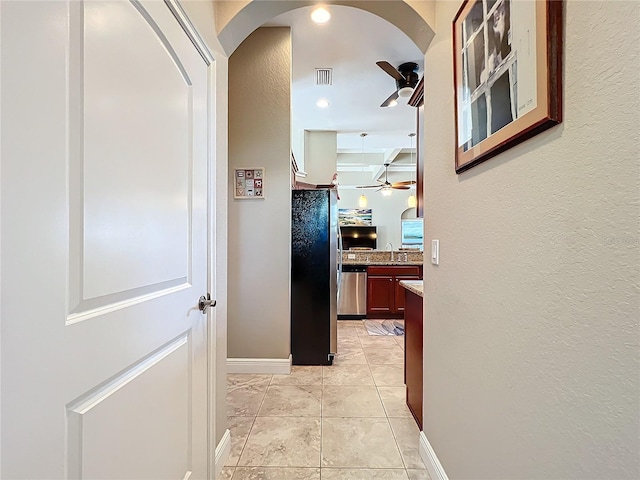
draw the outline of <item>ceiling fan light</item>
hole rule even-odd
[[[394,107],[398,105],[398,104],[397,100],[391,100],[393,101],[389,102],[388,107]]]
[[[363,194],[360,195],[358,202],[360,208],[365,208],[367,205],[367,197]]]
[[[398,94],[399,96],[404,98],[409,97],[413,94],[413,88],[406,86],[408,87],[403,87],[398,90]]]
[[[384,187],[381,192],[383,196],[387,197],[391,196],[392,192],[392,189],[387,187]]]

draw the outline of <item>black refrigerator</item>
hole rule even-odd
[[[337,305],[339,265],[341,261],[341,253],[339,249],[337,195],[336,190],[326,189],[316,190],[292,190],[291,289],[291,348],[293,365],[331,365],[336,352],[337,342]]]

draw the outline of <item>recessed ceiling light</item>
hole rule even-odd
[[[320,7],[313,10],[311,14],[311,18],[314,23],[318,24],[322,24],[326,23],[331,19],[331,15],[327,9],[323,7]]]
[[[326,108],[330,105],[329,104],[328,100],[321,98],[316,103],[316,105],[320,108]]]

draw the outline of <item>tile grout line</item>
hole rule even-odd
[[[384,403],[380,394],[380,385],[376,382],[374,376],[374,383],[379,399],[381,403],[386,416],[387,423],[394,439],[395,444],[399,455],[403,465],[404,465],[404,471],[407,478],[409,478],[409,473],[407,468],[407,464],[405,460],[396,435],[391,424],[390,417],[387,409]],[[373,378],[373,373],[371,370],[371,364],[365,352],[365,358],[369,367],[371,374]],[[395,338],[393,338],[395,345],[400,348]],[[362,347],[364,351],[364,344]],[[404,366],[404,360],[403,362],[403,368]]]
[[[261,400],[257,411],[256,412],[256,418],[257,418],[264,403],[265,398],[270,386],[271,386],[271,382],[273,381],[273,376],[272,374],[270,380],[269,378],[269,383],[268,383]]]
[[[273,379],[273,375],[272,374],[259,406],[257,410],[255,415],[253,415],[253,421],[251,422],[251,426],[248,433],[238,457],[238,461],[235,467],[237,469],[240,465],[240,460],[245,449],[252,431],[255,425],[256,420],[264,402],[265,397],[269,387]],[[232,480],[235,475],[236,469],[232,476]]]
[[[379,389],[380,385],[376,382],[374,377],[374,383],[378,397],[382,405],[384,411],[387,424],[392,435],[399,455],[401,460],[404,467],[405,474],[408,479],[407,465],[405,461],[396,436],[391,423],[388,413],[387,409],[384,404],[381,397]],[[371,370],[371,363],[370,365],[369,361],[367,357],[367,363],[370,370]],[[398,344],[397,343],[394,338],[394,343]],[[371,371],[371,375],[373,376],[373,372]]]

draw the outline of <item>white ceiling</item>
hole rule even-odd
[[[292,132],[294,153],[299,159],[304,130],[337,131],[338,152],[361,152],[361,132],[369,133],[364,142],[365,152],[389,152],[398,148],[409,148],[410,140],[408,134],[415,131],[416,112],[414,107],[406,106],[406,99],[400,97],[398,106],[390,108],[381,108],[380,104],[396,90],[395,80],[376,65],[376,61],[385,60],[396,67],[405,61],[418,63],[420,78],[423,71],[423,56],[415,44],[395,26],[368,12],[350,7],[333,5],[328,7],[332,16],[328,24],[316,25],[310,20],[311,6],[288,12],[273,19],[265,26],[290,26],[292,30]],[[315,86],[315,68],[333,68],[333,84],[329,86]],[[315,105],[319,98],[326,98],[331,105],[323,110]]]

